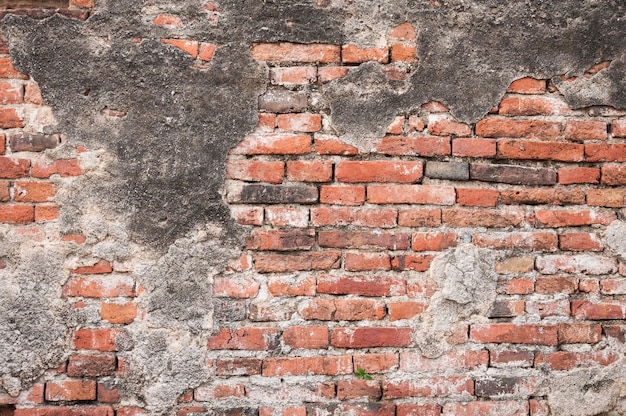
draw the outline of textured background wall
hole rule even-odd
[[[54,0],[54,9],[14,9],[2,12],[0,56],[0,306],[0,416],[257,415],[261,416],[384,415],[626,415],[626,226],[624,222],[626,193],[626,6],[617,1],[508,2],[450,1],[221,1]]]

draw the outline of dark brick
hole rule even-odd
[[[302,92],[296,92],[283,89],[274,89],[266,92],[266,93],[259,97],[259,109],[265,111],[275,113],[282,113],[301,112],[308,107],[308,103],[306,94]]]
[[[492,306],[488,313],[488,317],[493,318],[505,318],[514,317],[520,315],[513,309],[514,305],[509,301],[495,301]]]
[[[526,167],[510,165],[476,164],[471,164],[470,169],[470,179],[488,182],[495,182],[522,185],[554,185],[557,181],[557,172],[551,169]]]
[[[429,161],[426,165],[426,176],[432,178],[436,179],[459,180],[469,180],[469,164],[465,162],[439,162]]]
[[[298,186],[276,185],[258,185],[254,184],[244,186],[241,191],[238,202],[258,204],[272,204],[293,203],[310,204],[318,201],[318,191],[317,187],[311,186]]]
[[[70,357],[67,372],[68,376],[73,377],[95,377],[111,375],[116,371],[116,357],[113,355],[99,355],[77,354]]]
[[[495,377],[490,379],[476,380],[475,383],[475,395],[478,397],[488,397],[502,395],[509,395],[518,393],[520,384],[524,383],[523,379],[516,377]]]
[[[47,135],[43,134],[36,134],[18,133],[10,136],[10,144],[12,152],[29,151],[38,152],[55,148],[60,144],[60,138],[58,134]]]

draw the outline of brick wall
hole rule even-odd
[[[360,48],[355,45],[260,43],[250,45],[253,58],[268,64],[267,92],[259,98],[259,125],[230,152],[226,165],[225,197],[235,221],[250,228],[242,253],[214,280],[212,296],[241,304],[246,312],[214,330],[206,340],[206,358],[212,381],[185,392],[176,405],[177,415],[204,414],[295,416],[331,414],[380,415],[557,415],[549,402],[550,382],[572,372],[597,370],[623,360],[626,325],[626,264],[616,255],[615,228],[623,218],[626,193],[626,113],[606,106],[572,110],[549,80],[525,78],[513,82],[497,107],[474,125],[457,121],[443,104],[433,101],[395,118],[371,149],[357,149],[333,134],[330,108],[316,99],[317,90],[368,61],[379,62],[388,78],[402,81],[417,65],[415,29],[408,23],[390,29],[386,47]],[[61,295],[76,310],[96,306],[100,320],[73,328],[66,363],[50,370],[18,395],[0,393],[0,414],[21,416],[128,416],[149,413],[140,403],[119,394],[127,367],[121,348],[126,326],[145,319],[140,301],[143,290],[130,270],[106,257],[70,267]],[[63,189],[65,180],[89,171],[92,150],[81,147],[63,153],[50,151],[63,144],[63,132],[43,133],[41,126],[54,124],[35,81],[13,69],[5,47],[0,58],[0,152],[0,220],[15,236],[41,244],[59,240],[88,252],[98,243],[79,233],[66,234],[57,228],[59,208],[54,195]],[[438,267],[449,263],[450,254],[471,260],[476,252],[487,261],[484,290],[490,300],[483,311],[453,317],[449,325],[438,329],[436,309],[442,302],[463,305],[475,302],[447,292]],[[209,64],[218,45],[191,39],[168,38],[161,41],[190,54],[199,70]],[[153,22],[164,27],[181,25],[176,16],[160,15]],[[424,347],[429,336],[438,344],[436,354]],[[444,275],[477,271],[446,267]],[[480,286],[464,293],[473,296],[484,289]],[[603,66],[591,68],[585,76],[593,76]]]

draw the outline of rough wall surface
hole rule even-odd
[[[625,221],[626,179],[626,6],[620,1],[507,2],[457,1],[185,1],[71,0],[65,10],[18,9],[3,13],[0,70],[0,268],[0,416],[287,415],[626,415],[626,226]]]

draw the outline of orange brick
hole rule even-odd
[[[423,174],[423,167],[422,162],[418,161],[414,162],[388,161],[342,161],[336,164],[335,171],[335,177],[337,181],[344,182],[397,182],[410,183],[415,182],[421,179]]]
[[[415,40],[417,36],[416,31],[411,22],[406,22],[397,26],[388,34],[387,38],[391,40],[395,40],[406,41]]]
[[[183,27],[182,21],[179,17],[171,15],[164,14],[160,14],[153,19],[153,23],[159,26],[170,28],[179,28]]]
[[[538,325],[532,324],[520,325],[505,323],[499,323],[497,324],[479,324],[471,325],[470,334],[470,339],[475,342],[494,343],[536,344],[539,345],[558,345],[557,334],[557,327],[548,325]]]
[[[387,63],[389,60],[389,52],[387,48],[360,48],[355,45],[350,44],[342,46],[342,62],[350,64],[356,64],[371,61],[382,63]]]
[[[492,118],[480,120],[476,125],[476,136],[495,138],[502,138],[506,137],[513,138],[556,139],[561,138],[561,124],[557,122],[538,120],[517,120]]]
[[[386,313],[385,304],[381,300],[363,299],[323,299],[317,298],[304,302],[299,308],[299,314],[304,319],[309,320],[332,321],[332,320],[341,321],[380,320],[383,319]]]
[[[619,185],[626,185],[626,165],[622,164],[610,164],[602,166],[601,171],[601,182],[606,185],[610,185],[614,186]]]
[[[594,206],[620,208],[626,206],[626,189],[620,188],[616,189],[589,189],[587,192],[587,200],[586,198],[587,205]]]
[[[233,329],[223,328],[215,335],[210,337],[208,341],[208,348],[212,350],[271,350],[277,348],[278,342],[279,329],[270,327],[261,328],[253,327],[241,328]]]
[[[197,41],[186,40],[182,39],[161,39],[161,43],[169,44],[177,48],[190,55],[193,59],[197,58],[199,45]]]
[[[248,181],[257,181],[273,183],[281,183],[284,176],[284,163],[277,161],[240,160],[230,160],[227,164],[226,175],[227,173],[227,178]]]
[[[96,382],[92,380],[67,380],[63,381],[52,381],[46,382],[45,393],[45,399],[48,401],[87,401],[96,399]]]
[[[314,142],[315,146],[315,150],[318,154],[327,155],[334,155],[353,156],[358,154],[358,150],[356,147],[348,145],[339,141],[328,136],[316,134]]]
[[[386,136],[382,140],[376,147],[376,152],[391,155],[412,155],[430,157],[434,156],[447,155],[451,154],[451,146],[450,138],[446,137],[440,137]]]
[[[626,162],[626,143],[588,143],[584,145],[585,147],[585,160],[589,162]]]
[[[274,84],[281,85],[303,85],[312,83],[316,81],[317,73],[316,67],[312,66],[306,66],[302,67],[298,66],[299,67],[275,67],[270,69],[270,79]]]
[[[544,80],[537,79],[526,77],[513,81],[507,89],[507,92],[522,94],[543,94],[546,89],[546,81]]]
[[[457,244],[457,235],[453,232],[414,232],[412,238],[411,247],[413,251],[441,251],[451,247],[455,247]]]
[[[35,218],[34,207],[30,205],[17,205],[9,204],[11,205],[2,204],[0,207],[0,223],[25,224],[29,223],[34,222]]]
[[[316,349],[326,349],[329,344],[329,336],[328,327],[324,326],[294,326],[292,327],[288,327],[283,330],[283,339],[286,345],[288,345],[293,348]]]
[[[305,44],[283,43],[254,43],[251,50],[253,58],[257,60],[272,62],[292,62],[313,63],[317,62],[324,63],[338,63],[340,60],[340,48],[338,45],[320,44]]]
[[[233,154],[256,155],[287,154],[306,154],[311,152],[311,137],[307,135],[279,134],[270,134],[253,134],[246,136],[232,152]]]
[[[467,188],[456,188],[456,200],[458,205],[465,206],[473,206],[494,207],[497,205],[499,194],[498,190]]]
[[[402,319],[411,319],[419,315],[427,309],[428,304],[424,302],[407,301],[405,302],[391,302],[387,305],[388,309],[389,319],[390,321],[394,321]]]
[[[133,322],[137,315],[137,306],[135,303],[129,302],[121,304],[107,302],[103,302],[101,306],[101,312],[100,310],[101,319],[105,320],[113,324],[129,324]]]
[[[423,204],[446,205],[454,205],[456,198],[455,188],[444,186],[412,185],[372,185],[367,187],[367,201],[374,204]]]
[[[331,339],[331,345],[338,348],[362,348],[385,347],[407,347],[413,345],[412,335],[413,331],[411,328],[367,327],[360,327],[356,328],[337,328],[332,330]]]
[[[329,375],[352,374],[352,357],[348,355],[343,356],[338,356],[294,357],[268,358],[264,360],[262,374],[265,376],[306,375]]]
[[[35,205],[35,221],[38,222],[52,221],[58,219],[60,212],[60,207],[55,205]]]
[[[600,169],[596,168],[580,167],[563,167],[558,170],[558,180],[559,184],[567,185],[571,184],[590,183],[595,184],[599,183],[600,177]]]
[[[211,43],[206,43],[204,42],[199,44],[199,52],[198,56],[200,60],[206,61],[210,61],[213,59],[215,52],[217,49],[218,45]]]
[[[112,329],[97,329],[83,328],[77,330],[74,332],[73,343],[74,348],[80,350],[82,349],[86,350],[105,351],[117,351],[117,338],[122,336],[122,332],[120,330]]]
[[[325,66],[318,68],[318,78],[319,82],[325,83],[339,78],[345,77],[350,72],[351,68],[342,66]]]
[[[576,141],[593,140],[606,140],[608,137],[607,128],[607,124],[601,121],[579,120],[568,120],[566,124],[565,133],[565,139]]]
[[[498,140],[497,145],[497,152],[498,158],[511,159],[551,160],[562,161],[582,161],[584,157],[584,148],[582,144],[540,141],[520,140]]]
[[[417,48],[414,42],[399,42],[391,44],[391,51],[390,53],[392,62],[413,62],[417,60]]]
[[[47,202],[52,200],[56,193],[56,188],[53,183],[47,182],[19,181],[14,182],[14,197],[16,202]]]
[[[308,182],[328,182],[332,180],[333,165],[331,161],[322,161],[317,160],[313,161],[287,161],[287,179],[291,181]]]
[[[457,138],[452,141],[452,156],[471,157],[492,157],[496,155],[496,139],[466,138]]]

